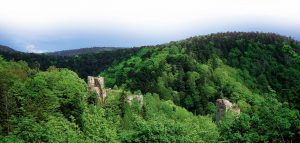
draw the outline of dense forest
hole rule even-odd
[[[0,50],[0,55],[2,55],[4,59],[17,61],[21,60],[27,62],[30,68],[43,70],[47,70],[50,66],[54,66],[60,68],[67,68],[77,73],[79,77],[84,79],[90,75],[98,75],[102,71],[108,67],[113,63],[131,56],[133,54],[139,49],[137,48],[129,48],[127,49],[122,49],[102,51],[97,53],[82,54],[71,56],[61,56],[45,54],[26,53],[14,51],[10,52]],[[76,52],[82,52],[81,50]]]
[[[0,51],[5,52],[17,52],[15,50],[7,46],[0,45]]]
[[[67,50],[52,52],[46,53],[47,55],[62,56],[71,56],[87,54],[98,53],[106,51],[112,51],[117,50],[122,48],[119,47],[93,47],[89,48],[83,48],[71,50]]]
[[[163,45],[147,47],[140,49],[138,53],[126,60],[112,66],[100,75],[106,77],[107,86],[111,87],[115,85],[133,91],[140,90],[144,94],[149,92],[158,94],[162,100],[172,100],[175,104],[185,108],[196,115],[214,115],[216,111],[215,101],[219,98],[226,98],[235,103],[241,108],[240,118],[236,118],[228,117],[218,124],[222,136],[229,142],[263,142],[267,141],[274,142],[278,141],[282,142],[286,141],[299,140],[299,119],[300,100],[299,96],[300,90],[300,43],[290,38],[270,33],[243,33],[235,32],[233,33],[221,33],[204,36],[193,37],[182,41],[173,42]]]
[[[209,117],[205,116],[197,116],[180,107],[177,106],[170,101],[161,101],[158,95],[148,93],[145,97],[144,102],[142,107],[138,102],[134,102],[130,105],[122,99],[126,96],[132,93],[119,89],[114,89],[109,94],[105,104],[100,105],[94,97],[94,94],[88,92],[86,83],[73,72],[67,69],[59,69],[51,66],[47,71],[40,71],[29,68],[25,62],[8,62],[0,58],[0,83],[1,101],[0,128],[1,126],[0,142],[9,142],[13,143],[24,142],[94,142],[190,142],[217,142],[219,139],[219,133],[217,127]]]
[[[229,32],[193,37],[183,40],[155,46],[148,46],[135,49],[105,52],[111,54],[99,56],[86,55],[66,57],[54,57],[42,55],[28,54],[5,53],[0,60],[0,92],[1,98],[0,131],[0,141],[5,142],[206,142],[296,142],[300,140],[300,117],[299,113],[300,73],[300,43],[290,38],[271,33],[257,33]],[[99,74],[105,78],[106,87],[111,89],[104,103],[98,103],[94,92],[88,91],[84,80],[88,74],[92,75]],[[237,104],[241,111],[238,115],[228,110],[220,121],[216,121],[216,107],[215,103],[217,99],[226,99]],[[113,55],[105,67],[97,70],[85,71],[92,64],[83,64],[92,59],[100,63],[111,55]],[[144,94],[144,103],[135,102],[128,104],[126,97],[135,94]],[[70,62],[65,62],[77,58],[81,59]],[[94,61],[92,66],[97,66]]]

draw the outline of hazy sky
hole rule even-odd
[[[273,32],[293,37],[300,41],[300,4],[299,0],[0,0],[0,44],[9,46],[20,51],[33,52],[46,52],[69,49],[97,46],[105,46],[128,47],[158,44],[183,39],[197,35],[201,35],[218,32],[233,31],[250,31]]]

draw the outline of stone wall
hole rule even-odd
[[[107,95],[111,90],[109,87],[109,89],[105,89],[104,84],[104,78],[99,76],[99,77],[88,76],[87,80],[88,84],[88,88],[90,92],[91,91],[96,92],[98,99],[100,103],[104,103]],[[139,103],[143,104],[143,95],[128,95],[126,98],[126,100],[130,105],[135,98]]]
[[[143,95],[129,95],[129,97],[128,95],[126,99],[129,104],[131,104],[134,99],[135,99],[141,104],[143,104]]]

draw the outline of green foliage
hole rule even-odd
[[[10,133],[23,140],[26,142],[45,142],[47,141],[46,130],[44,127],[45,122],[44,121],[38,122],[37,121],[34,117],[30,116],[26,116],[28,117],[13,118],[11,122],[13,124],[16,126],[15,130],[12,132]]]
[[[29,62],[30,69],[25,62],[4,61],[0,56],[0,142],[206,142],[298,142],[300,134],[299,96],[300,90],[299,42],[289,38],[270,33],[245,33],[233,32],[194,37],[184,40],[156,46],[142,47],[136,53],[136,49],[104,53],[97,55],[85,55],[70,57],[55,57],[31,54],[31,55],[11,53],[4,56],[7,58],[23,59]],[[106,87],[113,87],[106,98],[104,104],[98,104],[95,93],[87,92],[87,86],[83,80],[79,78],[75,72],[79,73],[82,78],[88,75],[95,75],[113,62],[116,56],[120,62],[114,62],[112,66],[100,74],[105,77]],[[234,114],[229,109],[218,123],[214,123],[216,111],[215,101],[219,98],[226,98],[237,104],[241,110],[241,114]],[[135,100],[128,104],[127,97],[132,95],[144,94],[143,104]],[[48,65],[60,65],[57,67],[69,67],[75,71],[57,68]],[[95,68],[89,68],[99,64],[102,66]],[[39,66],[42,70],[49,69],[46,71],[40,71]]]
[[[25,143],[24,140],[22,140],[13,135],[8,135],[4,137],[0,136],[0,142],[11,143]]]
[[[300,57],[298,53],[294,51],[292,47],[290,45],[286,44],[283,46],[283,51],[289,55],[287,56],[289,56],[295,60],[296,62],[300,62]]]
[[[87,92],[85,87],[86,85],[84,81],[78,78],[78,77],[75,73],[65,69],[57,69],[53,68],[45,72],[40,72],[36,74],[33,78],[28,80],[25,84],[26,90],[20,92],[23,94],[22,104],[25,111],[27,113],[34,116],[40,120],[44,120],[50,115],[57,114],[57,111],[61,111],[61,112],[66,118],[71,119],[73,116],[79,125],[81,121],[81,115],[83,108],[83,102],[85,98]]]
[[[1,80],[2,95],[4,99],[2,102],[4,104],[1,109],[1,122],[2,135],[6,135],[1,139],[5,142],[76,142],[80,142],[83,137],[79,127],[77,126],[81,126],[81,115],[83,111],[83,106],[85,105],[86,85],[84,81],[78,78],[76,74],[66,69],[49,68],[49,70],[45,72],[31,72],[31,71],[24,62],[7,62],[0,58],[0,72],[3,72]]]
[[[82,116],[83,116],[83,124],[84,122],[83,131],[85,136],[88,140],[90,142],[97,142],[101,143],[112,142],[117,142],[117,131],[116,127],[118,124],[118,123],[110,121],[105,118],[105,113],[104,109],[99,107],[93,106],[88,106],[90,107],[86,107],[86,108]]]
[[[121,136],[122,142],[217,142],[219,139],[219,133],[216,125],[212,122],[210,118],[206,117],[199,116],[195,116],[189,112],[182,108],[175,105],[170,101],[160,101],[157,95],[151,96],[151,94],[147,94],[145,97],[145,101],[143,107],[145,111],[143,119],[142,112],[133,112],[134,108],[138,108],[139,107],[128,106],[125,114],[125,118],[130,119],[129,125],[130,124],[129,128],[121,132]]]
[[[77,73],[80,77],[84,79],[88,76],[92,75],[96,76],[100,72],[107,68],[115,62],[127,58],[136,52],[138,48],[125,48],[121,49],[108,51],[103,51],[95,53],[86,54],[82,54],[70,56],[59,56],[48,54],[36,54],[32,53],[12,52],[6,52],[0,50],[0,54],[7,60],[26,61],[31,68],[36,69],[47,70],[51,66],[55,66],[59,68],[67,68]]]
[[[13,128],[11,124],[9,124],[9,119],[12,115],[16,115],[18,112],[18,105],[17,103],[20,98],[10,93],[13,92],[13,86],[16,85],[22,85],[22,83],[26,80],[30,70],[25,62],[10,62],[4,61],[2,57],[0,55],[0,112],[0,128],[2,132],[6,134],[12,130]],[[22,90],[22,86],[20,86],[19,89],[15,89],[18,90]]]
[[[184,40],[156,46],[143,47],[134,55],[128,59],[110,67],[100,74],[109,81],[107,86],[111,87],[114,85],[123,86],[125,89],[133,91],[140,90],[144,94],[148,92],[158,94],[161,100],[171,100],[177,105],[179,105],[198,115],[215,114],[213,102],[219,98],[227,98],[231,101],[237,103],[240,107],[242,112],[238,122],[240,124],[234,124],[236,119],[232,118],[226,129],[234,131],[238,130],[227,136],[223,135],[224,139],[233,142],[277,141],[295,141],[299,135],[299,129],[298,124],[299,120],[298,109],[299,111],[300,75],[300,68],[298,60],[300,47],[298,42],[290,38],[270,33],[249,33],[234,32],[230,33],[221,33],[194,37]],[[280,117],[282,113],[280,108],[273,109],[268,112],[272,113],[276,111],[279,117],[272,116],[272,120],[281,120],[276,129],[273,124],[264,130],[259,126],[255,126],[255,124],[262,125],[267,124],[271,119],[267,120],[261,119],[264,111],[258,109],[266,107],[270,108],[274,105],[266,103],[275,100],[277,101],[273,104],[280,104],[285,103],[285,109],[290,117]],[[270,90],[275,91],[275,96],[269,97]],[[220,126],[222,132],[229,132]],[[233,129],[237,126],[246,129]],[[261,121],[257,124],[253,118]],[[267,133],[261,133],[262,130]]]
[[[272,97],[267,97],[262,101],[255,101],[256,103],[249,110],[253,111],[246,113],[241,113],[238,118],[232,114],[228,113],[222,120],[219,124],[220,131],[224,134],[221,135],[227,140],[231,142],[292,142],[293,138],[299,131],[299,112],[296,110],[292,110],[287,107],[287,104],[282,104]],[[266,96],[271,96],[270,94]]]
[[[45,134],[47,138],[47,142],[59,143],[70,142],[79,142],[77,143],[85,142],[85,139],[83,134],[80,130],[78,126],[73,122],[68,121],[66,118],[60,117],[49,117],[48,122],[46,123],[44,128],[46,129]]]

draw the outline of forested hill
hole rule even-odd
[[[46,53],[47,55],[64,56],[71,56],[78,55],[89,54],[93,54],[105,51],[114,51],[122,48],[116,47],[92,47],[90,48],[84,48],[69,50],[58,51],[54,52]]]
[[[125,49],[105,50],[97,53],[83,54],[71,56],[57,56],[45,54],[26,53],[20,52],[9,52],[0,50],[0,54],[4,59],[9,60],[19,61],[20,60],[24,61],[28,63],[29,67],[36,69],[45,70],[49,68],[50,66],[54,66],[60,68],[67,68],[77,73],[80,77],[84,79],[90,75],[96,75],[103,70],[108,67],[115,61],[125,58],[129,57],[139,49],[135,48],[131,48]]]
[[[7,46],[1,45],[0,46],[0,51],[7,52],[15,52],[15,50]]]
[[[184,40],[156,46],[143,47],[133,56],[108,68],[100,74],[105,77],[107,86],[111,87],[115,85],[132,91],[141,90],[142,93],[155,93],[159,95],[161,99],[170,100],[196,114],[207,115],[215,115],[215,101],[219,98],[226,98],[238,104],[242,112],[240,118],[230,118],[223,120],[223,124],[219,124],[219,128],[222,136],[231,142],[243,142],[284,141],[299,140],[299,136],[300,82],[300,58],[299,56],[300,46],[299,42],[287,37],[282,36],[272,33],[256,33],[231,32],[192,37]]]
[[[179,95],[174,95],[173,91],[181,92],[187,90],[191,86],[187,85],[189,77],[188,73],[196,72],[200,75],[201,70],[208,70],[204,72],[212,72],[219,67],[225,66],[236,71],[237,75],[245,86],[256,91],[262,92],[267,91],[271,88],[278,92],[279,97],[286,101],[297,103],[300,99],[296,97],[299,93],[300,71],[299,57],[300,49],[300,43],[290,38],[271,33],[256,33],[231,32],[227,33],[221,33],[204,36],[198,36],[189,38],[185,40],[170,43],[162,45],[145,47],[141,48],[136,54],[129,59],[116,64],[101,74],[108,78],[107,86],[118,85],[123,85],[132,90],[140,90],[144,93],[149,92],[153,92],[161,94],[163,98],[179,100]],[[222,93],[223,96],[230,97],[230,92],[228,93]],[[198,86],[197,90],[204,85],[197,82]],[[228,71],[228,74],[235,74],[231,71]],[[164,87],[157,88],[160,85]],[[296,103],[292,106],[298,106]],[[222,72],[226,71],[224,68]]]

